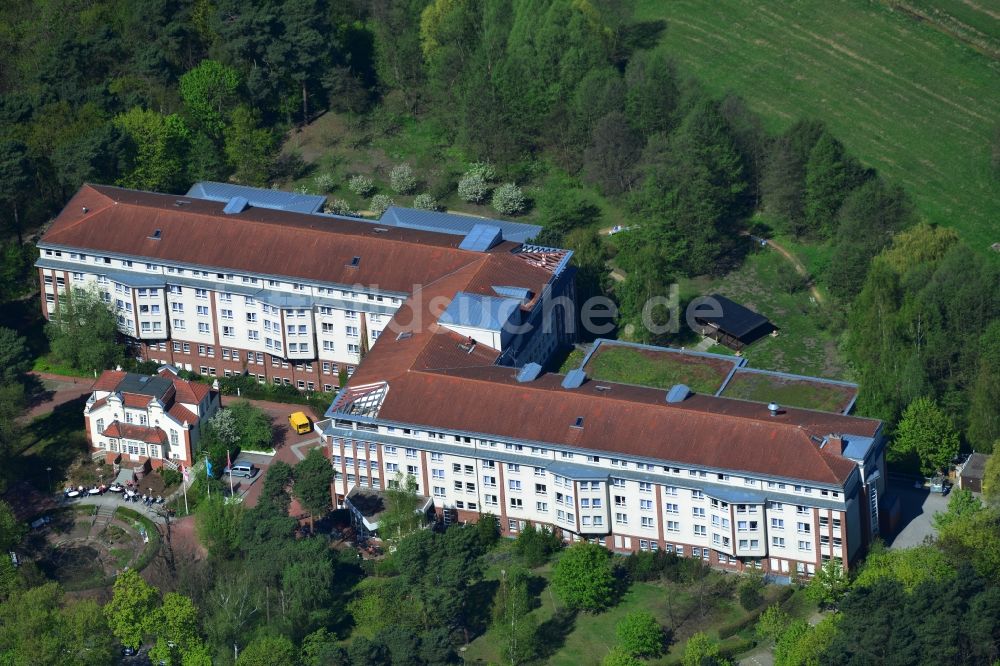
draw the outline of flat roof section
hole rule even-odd
[[[315,213],[321,210],[326,201],[326,197],[319,195],[311,195],[211,181],[202,181],[194,184],[184,196],[218,202],[228,202],[236,197],[241,197],[252,207],[264,208],[304,213]]]
[[[851,383],[748,368],[739,368],[719,394],[723,397],[733,398],[765,403],[775,402],[780,405],[847,414],[852,409],[858,394],[858,385]]]
[[[714,395],[719,391],[735,368],[745,363],[744,359],[732,357],[608,340],[598,340],[580,367],[594,380],[606,381],[652,387],[667,390],[678,384],[685,384],[696,393]]]

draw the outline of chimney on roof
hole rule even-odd
[[[841,434],[831,434],[827,436],[826,447],[830,447],[831,452],[842,456],[847,443]]]
[[[776,402],[772,401],[767,406],[771,416],[777,416],[780,410],[780,406]]]

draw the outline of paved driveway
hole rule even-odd
[[[901,516],[898,533],[893,536],[885,536],[886,543],[892,548],[904,548],[920,545],[927,536],[937,535],[933,523],[934,513],[947,511],[949,497],[936,493],[930,493],[927,488],[915,488],[912,482],[890,481],[888,491],[899,496],[901,508]]]

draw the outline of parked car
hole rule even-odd
[[[223,472],[224,475],[239,476],[247,478],[252,478],[257,475],[258,470],[252,463],[242,462],[238,462],[231,467],[226,467]]]

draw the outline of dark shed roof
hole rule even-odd
[[[701,299],[695,312],[695,318],[716,326],[723,331],[737,338],[745,337],[762,327],[770,324],[767,318],[719,294],[714,294],[706,299]],[[716,309],[711,307],[713,299],[721,310],[721,314],[716,314]]]

